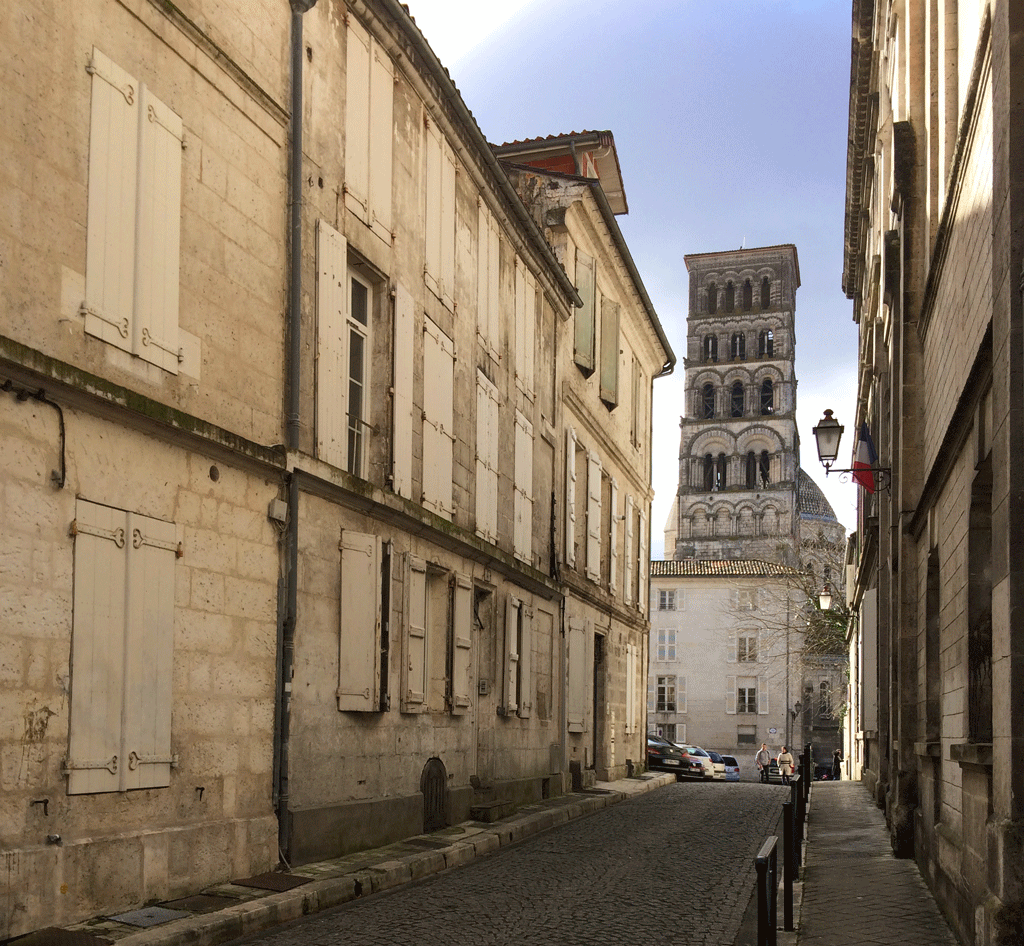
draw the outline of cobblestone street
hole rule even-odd
[[[365,899],[247,940],[267,946],[374,946],[463,942],[483,946],[506,944],[585,944],[593,946],[641,942],[732,945],[754,888],[753,859],[765,837],[775,832],[788,790],[754,783],[683,783],[673,784],[573,822],[467,866],[398,890]]]

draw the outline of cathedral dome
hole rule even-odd
[[[835,512],[817,484],[801,467],[798,474],[798,492],[797,507],[800,518],[822,520],[829,522],[838,522]]]

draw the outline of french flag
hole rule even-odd
[[[867,423],[863,422],[861,427],[859,439],[857,443],[853,460],[853,479],[857,482],[869,493],[875,493],[875,473],[870,469],[877,465],[877,455]]]

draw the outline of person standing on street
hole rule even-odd
[[[783,746],[777,760],[778,765],[783,784],[789,784],[791,775],[793,771],[794,759],[787,746]]]
[[[831,772],[831,780],[836,781],[841,780],[841,769],[842,759],[840,749],[835,749],[833,756]]]
[[[771,759],[770,753],[767,748],[766,744],[762,743],[761,747],[755,756],[755,762],[758,768],[760,775],[760,781],[766,784],[769,780],[769,766]]]

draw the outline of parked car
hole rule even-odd
[[[697,757],[688,755],[680,747],[661,737],[650,733],[647,737],[647,759],[648,768],[652,770],[662,770],[675,772],[678,780],[689,778],[700,779],[704,777],[704,770],[703,761]]]
[[[713,778],[717,780],[726,780],[724,757],[715,751],[708,749],[708,754],[711,759],[714,766],[713,773]]]
[[[740,781],[740,770],[738,762],[734,756],[725,755],[722,756],[725,772],[725,779],[729,781]]]
[[[703,767],[703,776],[706,780],[715,778],[714,769],[714,764],[708,752],[701,747],[693,746],[682,746],[690,756],[699,759]]]

